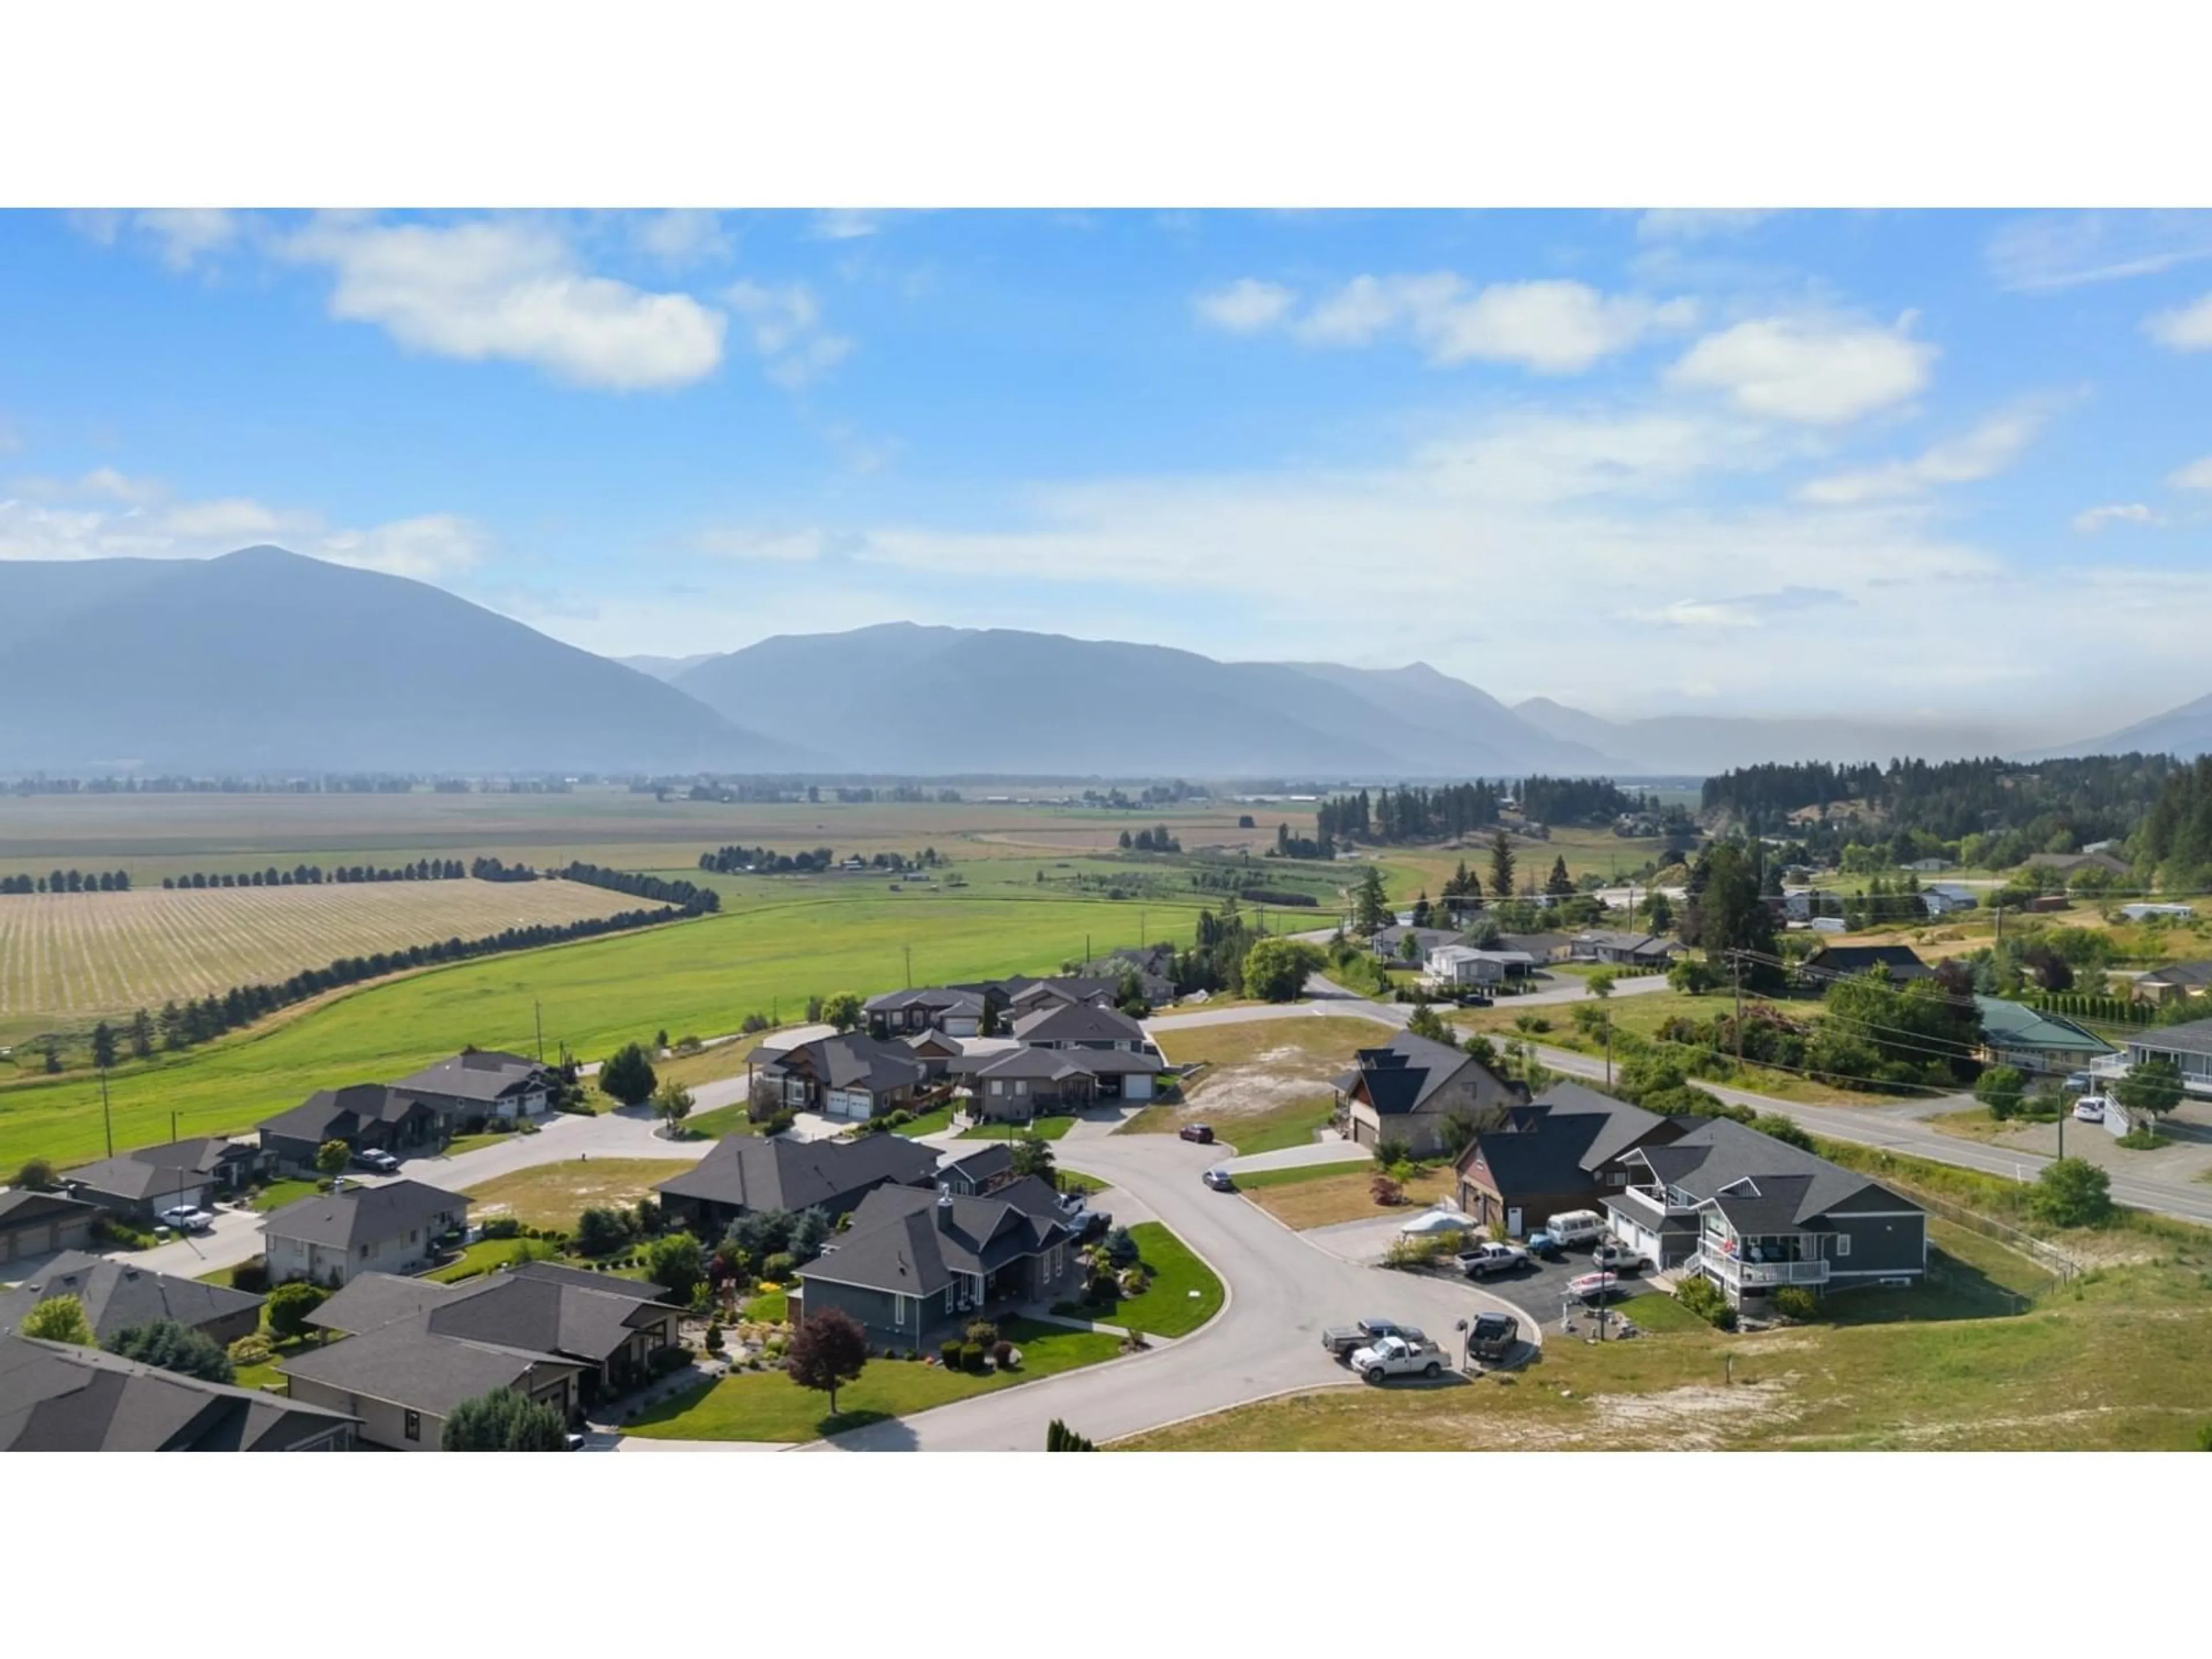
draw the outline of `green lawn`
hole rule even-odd
[[[1146,1291],[1108,1306],[1079,1305],[1073,1310],[1079,1316],[1149,1334],[1177,1338],[1195,1330],[1218,1312],[1225,1297],[1220,1279],[1162,1224],[1146,1221],[1128,1229],[1139,1250],[1139,1261],[1152,1277]]]
[[[1364,1157],[1334,1163],[1238,1173],[1234,1177],[1238,1190],[1259,1190],[1340,1176],[1356,1172],[1370,1177],[1380,1170],[1370,1158]]]
[[[423,1276],[448,1284],[475,1277],[520,1259],[525,1244],[537,1243],[519,1238],[481,1241],[465,1248],[457,1260]]]
[[[1001,1322],[1001,1335],[1019,1347],[1024,1363],[1017,1373],[974,1375],[915,1361],[871,1359],[858,1381],[839,1390],[839,1411],[834,1418],[827,1411],[827,1395],[802,1388],[779,1370],[744,1373],[727,1377],[660,1406],[625,1427],[624,1432],[660,1438],[802,1443],[891,1418],[908,1416],[947,1403],[1112,1358],[1120,1349],[1115,1336],[1021,1321]]]
[[[1078,1121],[1073,1115],[1040,1117],[1025,1125],[999,1123],[977,1124],[962,1132],[957,1138],[964,1140],[975,1139],[1014,1140],[1027,1135],[1034,1135],[1048,1140],[1056,1140],[1064,1137]],[[909,1128],[900,1133],[911,1135],[921,1132]]]
[[[954,1109],[953,1103],[949,1101],[932,1110],[918,1115],[908,1124],[895,1131],[901,1135],[911,1139],[942,1133],[950,1128]]]
[[[1707,1322],[1682,1305],[1674,1297],[1661,1291],[1649,1291],[1629,1297],[1617,1305],[1617,1310],[1648,1334],[1704,1330]]]
[[[788,1291],[781,1289],[756,1294],[742,1304],[741,1315],[745,1320],[771,1323],[785,1322],[788,1317]]]
[[[267,1213],[304,1198],[313,1196],[322,1189],[322,1182],[314,1179],[286,1179],[270,1182],[253,1195],[252,1206],[258,1212]]]
[[[1064,1194],[1089,1195],[1105,1189],[1110,1184],[1097,1176],[1061,1167],[1055,1170],[1059,1189]]]
[[[695,1113],[684,1120],[682,1127],[686,1139],[720,1139],[733,1134],[757,1134],[762,1126],[749,1118],[747,1103],[740,1102],[726,1107]]]
[[[903,982],[902,945],[911,944],[916,983],[1052,969],[1081,951],[1086,933],[1102,944],[1134,928],[1134,904],[1020,895],[1007,888],[940,894],[762,883],[729,914],[437,969],[337,998],[325,1006],[203,1048],[130,1064],[109,1074],[116,1146],[137,1146],[167,1139],[173,1109],[179,1135],[234,1132],[300,1103],[319,1088],[401,1076],[473,1045],[532,1050],[540,1012],[548,1053],[560,1042],[588,1059],[663,1027],[706,1035],[734,1029],[750,1012],[791,1013],[810,994],[849,990],[866,995]],[[62,1166],[102,1155],[104,1144],[98,1083],[80,1074],[50,1082],[39,1077],[0,1087],[0,1168],[42,1156]],[[1147,931],[1158,939],[1188,939],[1196,908],[1152,901]]]

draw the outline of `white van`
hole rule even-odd
[[[1577,1210],[1552,1215],[1546,1219],[1544,1230],[1554,1242],[1563,1246],[1575,1248],[1594,1245],[1606,1235],[1605,1219],[1597,1212],[1589,1210]]]

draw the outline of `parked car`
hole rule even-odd
[[[1423,1332],[1384,1318],[1363,1319],[1354,1326],[1327,1328],[1322,1334],[1322,1345],[1339,1359],[1346,1359],[1356,1351],[1389,1337],[1400,1337],[1413,1341],[1426,1341]]]
[[[397,1173],[400,1168],[400,1162],[392,1153],[381,1149],[371,1148],[356,1152],[350,1161],[354,1166],[384,1174]]]
[[[1370,1383],[1380,1383],[1390,1376],[1413,1375],[1432,1378],[1440,1376],[1444,1365],[1441,1349],[1424,1338],[1416,1342],[1401,1336],[1386,1336],[1371,1346],[1355,1350],[1350,1358],[1351,1368]]]
[[[1576,1210],[1547,1217],[1543,1231],[1554,1241],[1567,1249],[1579,1249],[1595,1246],[1606,1237],[1604,1218],[1597,1212],[1590,1210]]]
[[[2090,1073],[2085,1071],[2078,1071],[2068,1074],[2063,1079],[2062,1086],[2065,1091],[2078,1094],[2091,1092],[2094,1088],[2094,1080]]]
[[[2072,1115],[2079,1121],[2100,1123],[2104,1122],[2108,1102],[2106,1097],[2100,1095],[2091,1094],[2083,1096],[2074,1104]]]
[[[1625,1274],[1638,1272],[1645,1263],[1641,1252],[1631,1246],[1610,1238],[1596,1246],[1593,1252],[1593,1262],[1595,1267]]]
[[[1546,1261],[1559,1261],[1565,1254],[1563,1243],[1547,1231],[1540,1230],[1528,1236],[1525,1248],[1532,1258]]]
[[[175,1230],[184,1232],[204,1232],[213,1226],[216,1218],[209,1212],[191,1206],[179,1206],[161,1211],[158,1218]]]
[[[1216,1138],[1212,1127],[1205,1123],[1189,1123],[1182,1127],[1178,1136],[1183,1140],[1206,1145],[1212,1145]]]
[[[1470,1361],[1499,1362],[1508,1358],[1517,1339],[1517,1320],[1509,1316],[1491,1311],[1476,1316],[1468,1334],[1468,1357]]]
[[[1486,1242],[1454,1255],[1454,1262],[1468,1277],[1479,1279],[1521,1269],[1531,1265],[1528,1250],[1509,1243]]]
[[[1577,1299],[1588,1303],[1599,1303],[1609,1298],[1619,1289],[1617,1276],[1609,1271],[1598,1271],[1577,1276],[1569,1283],[1568,1293]]]
[[[1224,1168],[1217,1166],[1206,1170],[1201,1176],[1204,1182],[1210,1189],[1224,1192],[1234,1190],[1234,1181],[1230,1173]]]

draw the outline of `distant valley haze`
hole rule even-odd
[[[1917,726],[1841,714],[1817,718],[1665,715],[1608,721],[1544,696],[1510,705],[1425,663],[1372,669],[1327,662],[1228,662],[1164,646],[1012,630],[895,623],[760,640],[727,653],[617,660],[586,652],[426,582],[343,566],[264,544],[209,560],[0,561],[0,772],[86,775],[112,772],[688,772],[1391,780],[1527,775],[1696,775],[1761,761],[1946,758],[2018,749],[1991,726]],[[2212,750],[2212,696],[2100,740],[2047,745],[2055,753],[2123,746]]]

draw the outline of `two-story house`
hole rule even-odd
[[[1605,1197],[1629,1184],[1626,1155],[1640,1146],[1668,1142],[1680,1135],[1689,1121],[1654,1114],[1577,1084],[1558,1081],[1529,1103],[1510,1106],[1497,1126],[1478,1133],[1455,1163],[1459,1207],[1481,1226],[1500,1225],[1510,1237],[1524,1237],[1556,1212],[1598,1207]]]
[[[261,1148],[276,1170],[295,1176],[314,1174],[316,1152],[325,1141],[341,1141],[356,1152],[374,1148],[398,1154],[431,1150],[442,1146],[451,1134],[447,1116],[427,1103],[385,1084],[369,1083],[317,1091],[306,1102],[257,1125]]]
[[[1389,1139],[1404,1142],[1413,1158],[1433,1156],[1442,1149],[1442,1127],[1447,1116],[1462,1113],[1480,1128],[1500,1121],[1506,1109],[1528,1101],[1525,1088],[1503,1079],[1473,1056],[1450,1045],[1402,1031],[1387,1045],[1358,1050],[1353,1068],[1336,1079],[1337,1115],[1350,1139],[1370,1149]]]
[[[2125,1036],[2124,1058],[2106,1061],[2097,1069],[2109,1075],[2123,1073],[2129,1067],[2151,1059],[2170,1061],[2180,1073],[2185,1092],[2192,1098],[2212,1097],[2212,1018],[2170,1026],[2147,1028]]]
[[[504,1051],[469,1049],[397,1081],[394,1090],[425,1103],[447,1119],[447,1132],[489,1118],[534,1118],[550,1112],[559,1095],[560,1076],[553,1068],[528,1057]]]
[[[1775,1290],[1790,1285],[1823,1292],[1874,1285],[1916,1284],[1925,1275],[1928,1238],[1924,1209],[1874,1180],[1729,1120],[1710,1118],[1668,1143],[1646,1143],[1624,1154],[1629,1183],[1604,1199],[1611,1231],[1666,1272],[1699,1272],[1720,1287],[1732,1304],[1756,1308]]]
[[[797,1111],[811,1111],[840,1119],[862,1122],[908,1105],[928,1086],[928,1068],[906,1045],[854,1032],[811,1040],[785,1049],[762,1052],[750,1091],[757,1110],[763,1104]]]
[[[259,1224],[271,1283],[301,1279],[336,1289],[363,1273],[412,1273],[434,1262],[442,1238],[465,1227],[467,1198],[408,1179],[372,1188],[349,1184],[340,1190],[305,1198],[271,1212]]]

